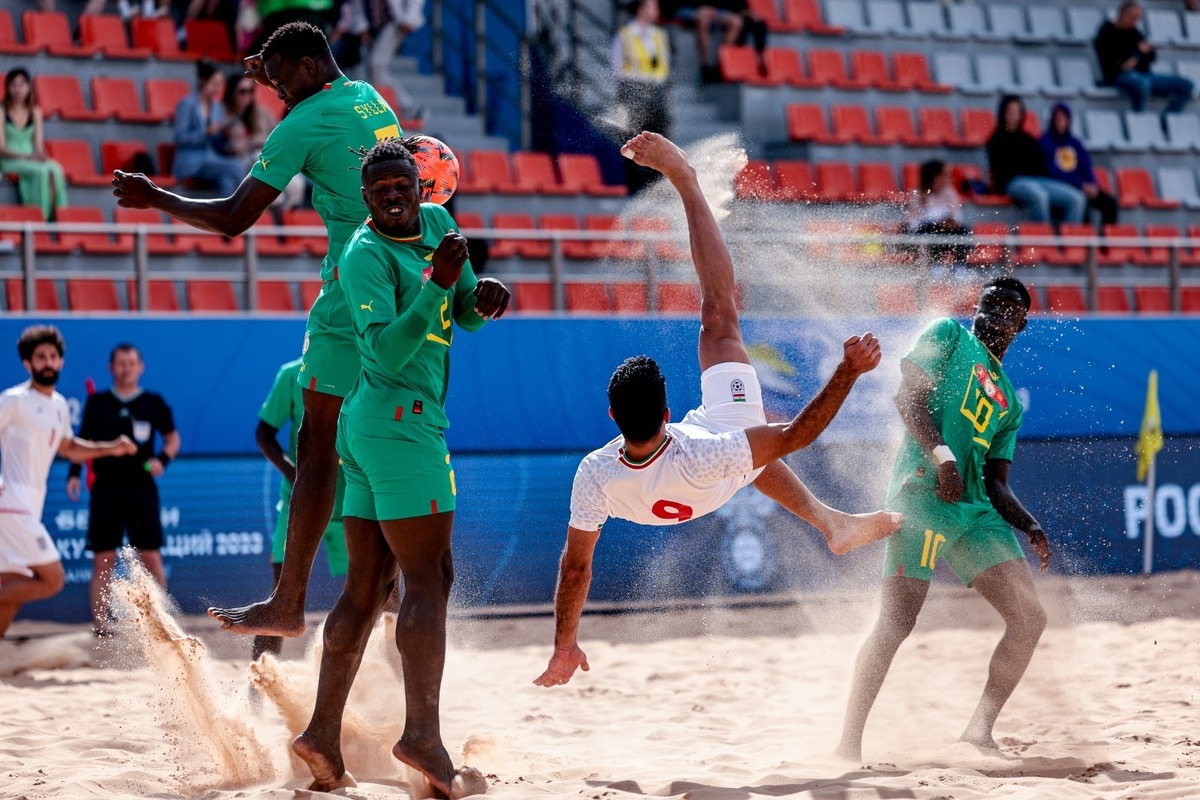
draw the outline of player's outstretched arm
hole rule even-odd
[[[949,450],[929,410],[929,398],[933,390],[933,381],[925,371],[914,363],[906,359],[901,361],[902,383],[895,400],[900,417],[911,434],[938,462],[938,497],[945,502],[952,503],[959,501],[964,490],[963,482],[952,454],[947,457]]]
[[[833,419],[859,376],[875,368],[880,362],[881,352],[878,340],[869,332],[861,336],[853,336],[844,343],[844,357],[829,380],[816,395],[791,422],[756,426],[746,430],[756,470],[790,453],[808,446],[819,436]]]
[[[569,526],[566,548],[561,559],[555,599],[555,648],[546,670],[533,682],[537,685],[547,687],[566,684],[579,667],[588,672],[589,666],[586,656],[577,643],[578,625],[590,586],[594,549],[599,537],[599,531],[584,531]]]
[[[197,228],[231,237],[241,234],[253,225],[280,194],[279,190],[256,178],[247,176],[231,197],[201,200],[183,197],[158,187],[142,173],[127,173],[116,170],[112,183],[119,207],[157,209],[178,220]]]
[[[128,437],[123,435],[114,440],[101,442],[96,442],[72,436],[63,439],[58,449],[58,454],[74,462],[80,462],[99,457],[133,455],[137,453],[137,445]]]
[[[992,504],[1006,522],[1027,534],[1030,542],[1039,557],[1040,563],[1040,572],[1044,574],[1047,570],[1051,559],[1051,552],[1045,532],[1016,496],[1008,480],[1010,462],[1002,459],[988,459],[985,463],[983,472],[985,488]]]

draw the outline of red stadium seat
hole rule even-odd
[[[518,191],[525,193],[536,193],[552,195],[565,195],[573,193],[571,190],[564,188],[557,175],[550,155],[542,152],[517,152],[512,154],[512,174]]]
[[[819,3],[815,0],[784,0],[784,18],[789,25],[795,25],[812,34],[830,36],[839,36],[845,34],[845,29],[839,26],[833,26],[826,24],[823,18]]]
[[[866,106],[836,105],[831,109],[832,121],[832,138],[839,143],[857,143],[866,144],[874,141],[874,136]]]
[[[1114,187],[1112,176],[1108,169],[1100,166],[1093,165],[1093,170],[1097,185],[1102,191],[1115,197],[1117,197]]]
[[[132,79],[95,76],[91,81],[93,105],[94,112],[106,118],[115,118],[123,122],[136,123],[151,123],[161,121],[157,116],[143,110],[136,85]]]
[[[177,313],[181,311],[178,294],[174,282],[169,280],[149,280],[147,284],[148,295],[148,312],[162,312]],[[130,308],[140,307],[137,300],[137,286],[136,281],[127,281],[127,296]]]
[[[852,81],[847,73],[844,58],[840,51],[832,50],[808,50],[808,76],[814,86],[823,87],[831,87],[841,89],[861,89],[865,87]]]
[[[1182,251],[1180,258],[1181,265],[1190,266],[1196,266],[1200,265],[1200,247],[1185,247]],[[1188,225],[1186,232],[1187,239],[1200,239],[1200,225]]]
[[[785,84],[795,87],[802,88],[811,86],[798,51],[790,48],[766,47],[763,55],[767,68],[768,75],[771,81],[777,84]]]
[[[303,255],[306,251],[305,243],[297,237],[281,236],[274,233],[267,233],[261,229],[277,226],[276,222],[269,213],[259,218],[253,226],[256,230],[255,244],[258,255],[266,257],[295,257]]]
[[[1148,256],[1144,245],[1118,245],[1112,244],[1098,254],[1098,263],[1102,265],[1123,265],[1127,264],[1142,265],[1147,264]],[[1105,236],[1113,238],[1130,238],[1141,239],[1141,235],[1136,225],[1128,224],[1111,224],[1104,227]]]
[[[852,169],[850,164],[842,162],[825,162],[817,164],[816,173],[818,189],[817,199],[827,202],[844,202],[856,200],[858,196],[858,192],[854,184]]]
[[[145,60],[153,54],[149,47],[131,47],[124,23],[120,16],[103,14],[99,15],[84,14],[79,17],[80,40],[84,46],[97,48],[106,58]]]
[[[769,31],[776,32],[784,32],[793,33],[802,31],[805,27],[800,22],[783,18],[781,14],[775,0],[749,0],[748,9],[753,15],[766,24]]]
[[[562,188],[570,194],[585,194],[595,196],[605,196],[618,197],[627,195],[627,188],[623,185],[613,185],[604,183],[596,157],[590,154],[560,154],[557,159]]]
[[[815,179],[810,165],[807,161],[781,159],[776,161],[774,165],[776,177],[778,195],[780,199],[791,201],[808,201],[817,199],[818,193]]]
[[[1128,294],[1124,286],[1105,285],[1098,287],[1098,311],[1108,313],[1119,313],[1128,314],[1132,310],[1129,301]]]
[[[121,310],[116,284],[112,280],[102,279],[68,279],[66,283],[68,311],[95,312],[109,312]]]
[[[245,251],[245,238],[240,236],[230,238],[200,231],[186,224],[171,220],[170,224],[177,229],[174,235],[177,245],[189,251],[194,251],[201,255],[216,256],[243,256]]]
[[[906,163],[901,165],[902,187],[905,192],[914,192],[920,190],[920,165],[915,163]]]
[[[103,115],[88,108],[84,100],[81,86],[77,77],[73,75],[35,75],[34,86],[38,102],[47,118],[57,116],[65,120],[78,121],[95,121],[103,118]]]
[[[608,288],[604,283],[581,282],[572,281],[565,284],[566,303],[568,311],[579,312],[608,312],[612,310],[612,301],[608,293]]]
[[[959,146],[962,140],[958,132],[952,111],[946,108],[922,107],[918,109],[919,133],[919,143],[923,146],[931,147],[938,146]]]
[[[1185,286],[1180,289],[1181,295],[1181,311],[1184,313],[1200,313],[1200,286]]]
[[[674,241],[667,240],[654,242],[654,256],[660,259],[672,261],[687,261],[691,259],[690,250],[685,246],[681,246]],[[635,217],[630,220],[630,231],[645,233],[671,233],[670,223],[665,219],[658,217]]]
[[[551,254],[550,242],[544,240],[497,238],[490,247],[490,256],[494,258],[506,258],[515,256],[534,259],[548,259]],[[492,227],[499,230],[534,230],[535,226],[531,215],[523,213],[507,213],[499,212],[493,216]]]
[[[962,127],[961,146],[973,148],[983,147],[994,131],[996,126],[996,120],[994,112],[988,109],[978,108],[962,109],[961,115]]]
[[[477,191],[507,194],[518,194],[526,192],[516,186],[509,164],[508,154],[502,151],[474,150],[467,155],[470,163],[468,193],[473,188]],[[460,189],[464,188],[464,182],[460,180]]]
[[[39,49],[35,46],[18,41],[11,14],[7,8],[0,8],[0,54],[26,55],[34,53]]]
[[[49,11],[25,11],[22,16],[22,20],[25,42],[39,51],[45,51],[52,56],[61,56],[90,58],[97,53],[98,47],[85,45],[77,46],[73,40],[68,19],[65,13]]]
[[[968,265],[977,266],[992,266],[1000,263],[1005,259],[1006,245],[994,243],[977,243],[967,258]],[[987,236],[998,237],[1010,235],[1009,225],[1002,223],[989,223],[981,222],[975,224],[973,231],[975,236]]]
[[[520,281],[512,283],[512,298],[514,310],[519,313],[533,313],[553,311],[553,299],[551,285],[547,282],[535,282]]]
[[[898,89],[914,90],[925,93],[944,94],[949,94],[955,91],[954,87],[938,83],[933,80],[927,59],[924,54],[913,52],[900,52],[891,54],[893,66],[892,73],[895,77],[895,84]]]
[[[308,280],[300,282],[299,286],[300,292],[301,304],[303,309],[307,310],[311,308],[322,291],[323,283],[319,280]]]
[[[1052,250],[1046,249],[1040,254],[1043,261],[1048,264],[1056,265],[1079,266],[1086,263],[1088,256],[1088,247],[1084,245],[1068,244],[1061,244],[1059,249]],[[1060,227],[1060,234],[1065,237],[1093,237],[1097,234],[1095,228],[1085,223],[1063,223]]]
[[[170,17],[157,17],[152,19],[142,18],[134,18],[132,22],[132,35],[134,47],[149,49],[157,59],[171,61],[197,61],[199,57],[195,52],[186,52],[180,49],[176,28]]]
[[[44,223],[46,220],[40,207],[28,205],[1,205],[0,210],[0,222],[13,223]],[[33,235],[35,252],[47,254],[61,254],[69,252],[74,248],[63,246],[60,242],[54,241],[49,232],[38,232]],[[12,243],[13,247],[19,250],[22,246],[23,234],[19,232],[0,233],[0,241],[6,241]]]
[[[758,86],[778,86],[781,82],[768,72],[764,73],[765,59],[761,65],[757,52],[750,46],[723,44],[718,49],[718,64],[724,81],[730,83],[741,83]]]
[[[1147,169],[1133,168],[1116,168],[1116,177],[1118,192],[1117,197],[1121,206],[1125,208],[1133,208],[1140,205],[1153,209],[1163,209],[1176,208],[1180,205],[1178,201],[1162,199],[1158,196],[1150,173]]]
[[[139,141],[106,140],[101,143],[101,160],[103,173],[110,174],[115,170],[130,171],[135,165],[135,159],[142,155],[149,155],[147,143]],[[149,177],[158,185],[165,188],[173,187],[176,182],[169,174],[157,174]]]
[[[119,236],[115,242],[106,231],[81,232],[75,233],[59,231],[59,243],[73,251],[78,249],[87,254],[104,255],[120,255],[132,253],[133,245],[132,237],[128,235]],[[106,223],[103,213],[99,208],[70,206],[56,209],[56,222],[66,224],[102,224]]]
[[[646,254],[645,243],[621,239],[587,241],[582,243],[589,249],[591,258],[611,258],[625,260],[644,259]],[[613,214],[588,214],[584,220],[584,230],[620,233],[626,231],[620,216]]]
[[[475,212],[463,211],[455,212],[454,219],[460,231],[466,229],[481,229],[486,227],[481,215]]]
[[[891,315],[904,315],[917,313],[919,309],[918,298],[914,287],[910,284],[876,284],[876,293],[877,309],[880,314]]]
[[[820,143],[836,143],[840,141],[829,131],[825,118],[823,106],[815,104],[789,104],[786,109],[786,115],[789,138],[793,141],[810,141]]]
[[[854,82],[860,86],[889,92],[902,91],[907,91],[909,87],[900,85],[891,76],[885,54],[879,51],[865,50],[853,50],[850,55],[850,62]]]
[[[1150,224],[1145,227],[1145,238],[1150,242],[1156,241],[1160,242],[1181,238],[1181,233],[1175,225]],[[1146,249],[1146,255],[1141,263],[1148,266],[1162,266],[1170,263],[1171,253],[1169,248],[1164,244],[1159,245],[1149,244]],[[1181,250],[1181,263],[1183,263],[1182,258],[1186,251]]]
[[[860,188],[859,199],[863,202],[871,203],[882,202],[896,202],[901,199],[902,195],[896,183],[895,174],[890,163],[861,163],[859,167],[859,184]]]
[[[613,309],[618,313],[644,313],[648,310],[647,301],[647,288],[645,283],[639,282],[618,282],[610,286],[613,299]]]
[[[1045,286],[1046,304],[1048,312],[1066,314],[1083,313],[1087,311],[1087,305],[1081,287],[1074,285],[1061,286]]]
[[[581,230],[579,220],[574,214],[554,213],[545,213],[540,216],[539,223],[539,228],[545,230],[570,231],[577,232]],[[562,244],[562,252],[565,257],[575,259],[587,259],[593,257],[593,252],[586,242],[575,239],[563,239]]]
[[[54,281],[47,279],[37,279],[35,286],[35,307],[32,311],[61,311],[62,309],[58,296],[58,290]],[[27,311],[24,293],[24,282],[19,278],[11,278],[6,280],[6,290],[8,309],[11,312]]]
[[[958,317],[964,317],[972,314],[979,294],[979,288],[971,285],[949,285],[940,283],[929,286],[929,306],[938,312]]]
[[[658,310],[662,313],[672,313],[691,314],[698,313],[700,309],[700,298],[698,285],[691,283],[661,283],[657,286],[658,304]]]
[[[325,225],[320,216],[314,209],[292,209],[284,213],[284,224],[288,226],[325,229]],[[327,234],[322,233],[315,236],[300,236],[292,234],[288,237],[299,243],[307,254],[320,258],[324,258],[328,251],[328,241]],[[302,284],[302,297],[305,284]]]
[[[290,282],[285,281],[263,280],[257,284],[257,300],[258,304],[257,311],[271,313],[294,313],[296,309],[292,295],[292,287]]]
[[[920,143],[909,108],[902,106],[877,106],[875,110],[876,132],[871,143],[879,145],[899,144],[905,146],[916,146]]]
[[[125,224],[166,225],[166,221],[161,213],[152,209],[140,209],[118,208],[114,210],[114,223]],[[147,251],[149,255],[175,256],[190,252],[190,248],[180,246],[176,243],[169,240],[165,233],[149,233],[147,237]]]
[[[1159,286],[1134,286],[1133,288],[1136,310],[1138,314],[1149,313],[1171,313],[1171,299],[1169,287]]]
[[[85,140],[47,140],[45,144],[48,155],[61,164],[68,182],[74,185],[91,186],[107,186],[111,184],[111,174],[102,174],[97,172],[92,157],[90,144]]]
[[[185,22],[186,46],[188,52],[201,56],[206,56],[217,61],[233,61],[237,57],[229,38],[228,30],[223,22],[213,19],[192,19]]]
[[[1058,245],[1033,244],[1021,240],[1021,237],[1048,237],[1053,236],[1053,227],[1048,223],[1022,222],[1017,224],[1018,247],[1013,259],[1014,263],[1020,266],[1030,266],[1042,263],[1051,263],[1047,260],[1061,257]]]
[[[232,285],[229,281],[219,280],[188,280],[185,284],[188,308],[192,312],[233,312],[239,310],[235,293]]]
[[[768,162],[764,160],[750,160],[746,165],[734,178],[734,189],[735,197],[739,199],[762,200],[776,200],[778,196]]]
[[[187,81],[175,79],[156,79],[152,78],[145,81],[145,88],[147,112],[155,121],[168,121],[173,120],[175,111],[180,101],[192,91],[191,85]]]

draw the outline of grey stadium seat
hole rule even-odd
[[[897,0],[867,0],[867,29],[881,35],[906,35],[908,31],[903,8]]]
[[[831,26],[843,27],[859,33],[873,33],[868,31],[862,5],[860,0],[827,0],[825,6],[826,23]]]
[[[1158,113],[1145,111],[1139,112],[1128,111],[1123,115],[1127,134],[1128,144],[1121,149],[1128,151],[1134,151],[1153,150],[1161,152],[1179,152],[1187,149],[1172,145],[1163,130],[1161,117]]]
[[[1179,14],[1173,10],[1148,10],[1145,17],[1147,34],[1150,41],[1161,44],[1192,46],[1185,35]]]
[[[1025,10],[1022,6],[1002,4],[986,4],[986,10],[989,21],[989,31],[994,37],[1012,40],[1031,35],[1038,35],[1037,31],[1030,31],[1027,25]],[[1045,41],[1039,37],[1037,41]]]
[[[977,89],[977,85],[974,79],[970,56],[962,53],[949,53],[939,52],[934,55],[933,69],[935,78],[938,83],[955,86],[965,91]]]
[[[1069,7],[1067,11],[1068,28],[1070,36],[1076,41],[1083,42],[1089,42],[1093,41],[1105,17],[1104,13],[1097,8],[1085,5]]]
[[[1039,93],[1046,96],[1059,98],[1073,96],[1076,92],[1072,89],[1065,89],[1059,86],[1055,79],[1052,63],[1049,56],[1018,56],[1016,63],[1016,73],[1019,90],[1023,93]]]
[[[1165,117],[1170,140],[1172,144],[1200,152],[1200,116],[1194,114],[1170,114]]]
[[[940,36],[946,33],[947,29],[945,16],[942,4],[935,2],[912,2],[907,5],[908,14],[909,30],[910,35],[921,37],[930,36]]]
[[[1200,86],[1200,61],[1184,61],[1182,60],[1176,63],[1178,75],[1192,80],[1195,85]]]
[[[1097,150],[1120,150],[1126,148],[1127,142],[1119,114],[1115,111],[1088,109],[1083,112],[1087,136],[1087,143],[1090,149]]]
[[[1159,194],[1162,198],[1181,202],[1186,207],[1192,209],[1200,208],[1200,194],[1197,190],[1196,176],[1193,170],[1187,167],[1159,167],[1158,172]]]
[[[972,87],[961,87],[964,93],[975,94],[988,94],[1013,93],[1018,91],[1017,83],[1014,75],[1012,61],[1007,55],[983,54],[976,57],[976,84]]]
[[[974,4],[953,4],[948,9],[949,30],[960,38],[971,38],[979,40],[996,41],[1001,38],[991,34],[986,24],[982,7]]]
[[[1192,46],[1200,47],[1200,12],[1185,12],[1183,15],[1184,27],[1187,43]]]
[[[1023,37],[1018,37],[1017,41],[1024,43],[1033,43],[1047,41],[1053,41],[1059,43],[1072,43],[1076,41],[1068,32],[1066,21],[1063,11],[1059,6],[1052,6],[1038,5],[1027,8],[1030,33]]]
[[[1065,89],[1069,88],[1086,97],[1100,99],[1117,98],[1120,90],[1106,86],[1098,86],[1096,80],[1096,73],[1089,58],[1065,56],[1057,60],[1058,84]]]

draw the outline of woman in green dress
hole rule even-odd
[[[47,156],[44,147],[42,110],[35,104],[31,80],[28,72],[22,68],[14,68],[6,74],[3,104],[4,120],[0,130],[0,172],[17,175],[19,193],[23,203],[40,207],[47,221],[53,218],[53,211],[66,205],[67,199],[63,169],[61,165]]]

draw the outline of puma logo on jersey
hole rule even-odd
[[[370,303],[364,304],[360,304],[360,310],[366,310],[369,312],[373,313],[373,309],[372,307],[373,301],[368,302]]]
[[[261,164],[263,169],[265,170],[269,167],[268,166],[270,160],[268,159],[260,158],[259,160]]]

